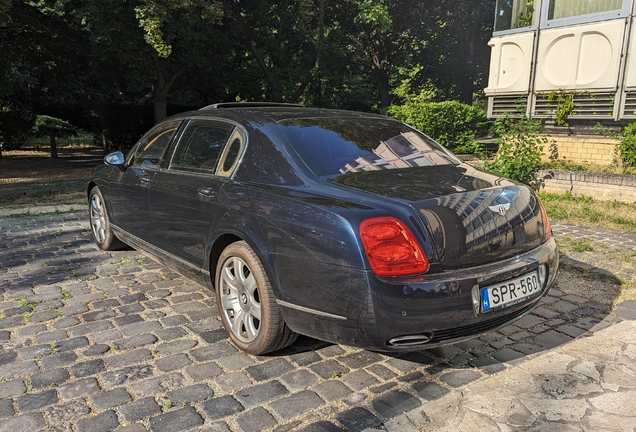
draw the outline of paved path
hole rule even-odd
[[[217,315],[213,298],[198,286],[135,251],[101,252],[92,243],[85,212],[0,218],[0,431],[121,431],[244,430],[362,431],[368,428],[393,431],[424,430],[630,430],[636,429],[636,384],[635,302],[625,302],[612,313],[621,283],[634,275],[630,253],[636,251],[636,238],[624,234],[554,223],[554,230],[571,244],[559,284],[533,313],[502,330],[471,341],[432,351],[390,356],[344,346],[332,345],[303,337],[289,349],[269,356],[250,356],[237,351],[228,341]],[[600,284],[598,291],[582,293],[576,290]],[[608,259],[612,264],[610,271],[596,266]]]

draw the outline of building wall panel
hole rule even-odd
[[[537,74],[535,84],[535,92],[549,92],[561,89],[577,91],[600,90],[615,90],[617,86],[625,26],[625,19],[615,20],[569,27],[564,27],[541,31],[538,47],[537,68]]]
[[[491,50],[491,58],[489,78],[489,84],[485,91],[489,95],[501,93],[518,93],[527,92],[529,88],[534,36],[534,32],[525,33],[494,37],[489,43]]]

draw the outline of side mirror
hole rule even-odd
[[[105,156],[104,160],[105,164],[115,166],[123,166],[125,163],[125,158],[124,154],[120,151],[116,151]]]

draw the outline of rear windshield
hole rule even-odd
[[[372,118],[311,118],[309,119],[293,119],[280,122],[280,126],[284,135],[309,168],[317,175],[324,177],[331,177],[355,172],[441,165],[456,165],[461,163],[441,146],[426,136],[397,121]]]

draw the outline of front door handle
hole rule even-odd
[[[202,188],[198,188],[197,192],[198,190],[199,195],[206,197],[211,197],[215,195],[216,193],[217,192],[213,189],[208,187],[200,187]]]

